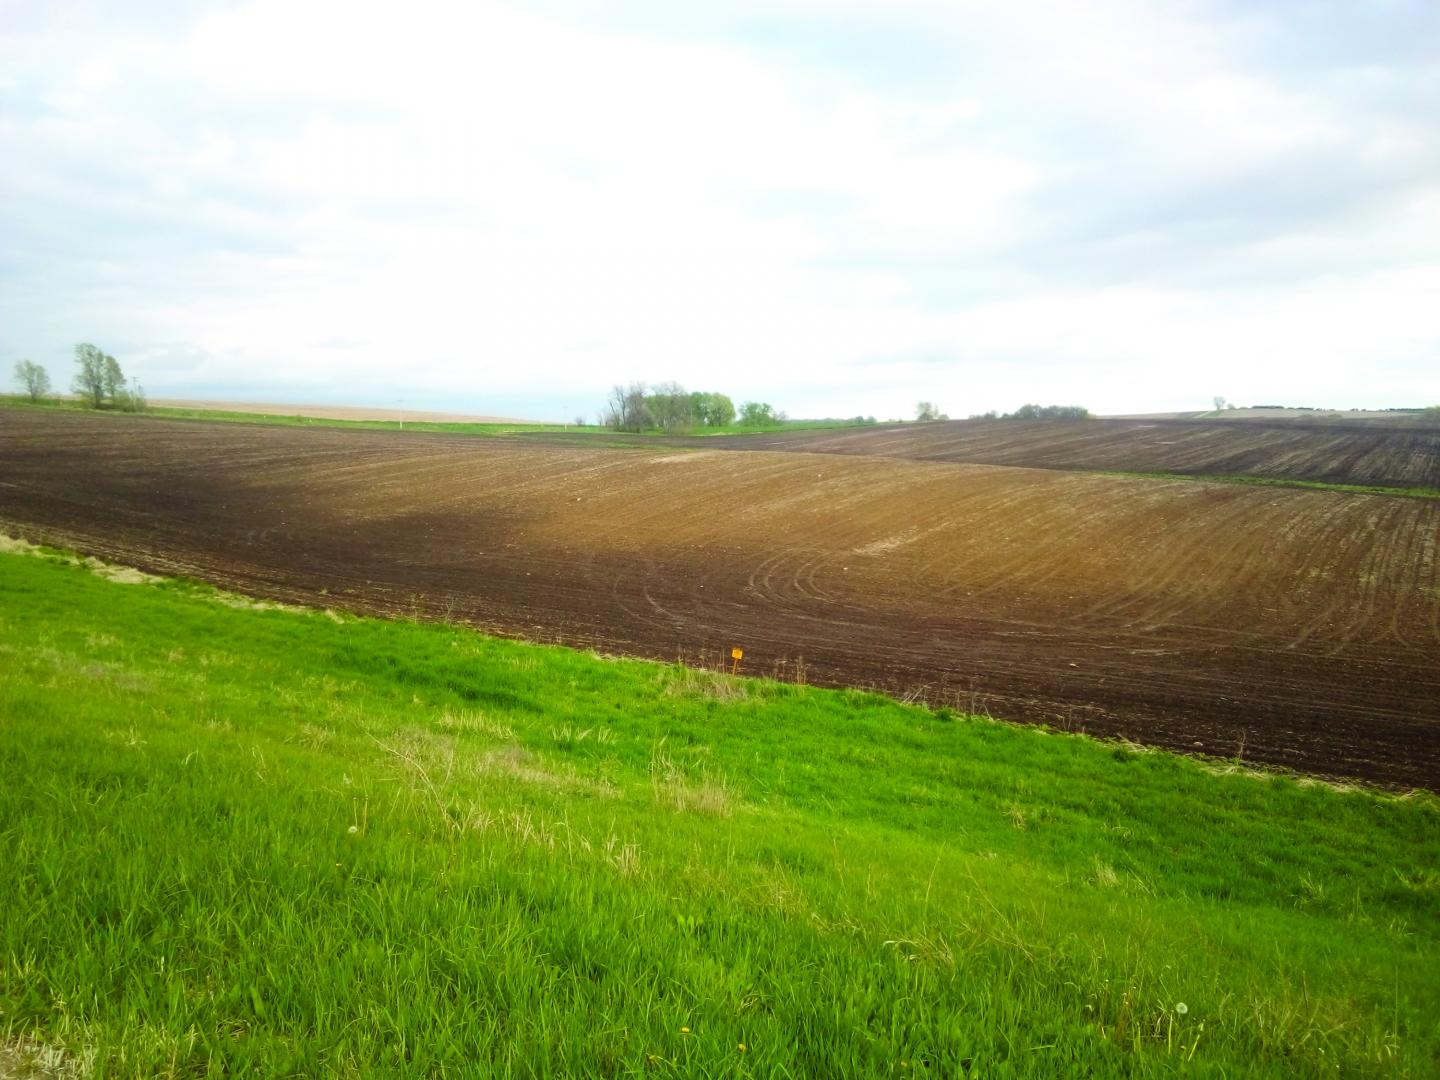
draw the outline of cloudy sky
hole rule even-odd
[[[75,342],[100,344],[155,396],[406,405],[554,419],[594,415],[612,382],[661,379],[771,402],[795,415],[909,416],[922,397],[957,415],[1032,401],[1082,403],[1101,413],[1201,408],[1217,393],[1237,402],[1376,407],[1440,403],[1440,4],[1433,0],[1090,0],[1079,4],[838,0],[600,0],[200,3],[0,0],[0,366],[31,357],[68,384]]]

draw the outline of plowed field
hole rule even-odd
[[[960,421],[824,431],[795,431],[725,441],[736,447],[1057,469],[1179,473],[1189,475],[1242,475],[1354,485],[1440,488],[1440,427],[1389,425],[1373,421],[1349,423],[1299,420],[1230,422],[1174,420],[1090,420],[1077,422]]]
[[[746,648],[744,671],[919,695],[932,702],[1182,749],[1253,759],[1321,773],[1440,788],[1440,501],[825,454],[642,451],[329,430],[171,422],[0,409],[0,528],[162,572],[184,573],[276,599],[455,619],[504,633],[669,659],[714,660],[734,644]]]

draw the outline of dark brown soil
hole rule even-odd
[[[1058,421],[960,421],[829,430],[788,431],[720,439],[692,439],[688,442],[726,449],[778,450],[1083,471],[1153,472],[1216,476],[1247,476],[1369,486],[1440,488],[1440,426],[1290,419],[1273,421],[1117,420]]]
[[[249,593],[295,602],[454,619],[500,633],[672,660],[712,661],[741,644],[748,673],[880,689],[962,709],[1207,753],[1332,775],[1440,789],[1440,501],[800,452],[678,453],[437,436],[137,420],[85,414],[0,410],[0,529],[159,572],[191,575]]]

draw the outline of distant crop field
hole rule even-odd
[[[780,433],[747,437],[740,447],[1054,469],[1181,473],[1193,475],[1248,476],[1389,487],[1440,488],[1440,428],[1411,422],[1291,420],[1257,421],[1127,420],[1066,421],[972,421],[895,425],[830,433]]]
[[[494,632],[672,660],[715,664],[740,645],[744,671],[829,685],[859,685],[960,709],[1334,775],[1440,788],[1440,501],[827,454],[646,451],[364,432],[141,422],[74,414],[10,411],[0,419],[0,527],[27,537],[283,600],[464,622]]]
[[[263,416],[288,416],[338,420],[481,424],[530,425],[537,422],[507,417],[407,408],[401,403],[389,406],[348,406],[282,403],[262,403],[162,398],[151,400],[150,406],[170,409],[252,414]]]

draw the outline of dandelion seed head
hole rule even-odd
[[[359,830],[357,825],[351,825],[347,830],[349,834],[357,834]]]
[[[1188,1006],[1183,1002],[1178,1002],[1175,1006],[1175,1011],[1177,1014],[1182,1016],[1188,1014]]]

